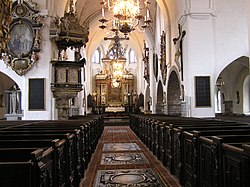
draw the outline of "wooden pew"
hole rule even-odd
[[[250,134],[250,128],[232,128],[228,129],[216,129],[204,130],[195,131],[197,130],[191,131],[184,131],[183,134],[183,159],[182,164],[183,166],[185,179],[183,179],[184,181],[185,186],[191,186],[196,187],[194,186],[199,186],[198,182],[199,180],[199,172],[200,168],[199,161],[199,150],[200,144],[199,137],[203,136],[208,138],[212,136],[219,135],[233,135]]]
[[[183,155],[182,151],[183,145],[181,133],[182,131],[177,130],[176,132],[173,130],[183,127],[192,129],[201,128],[230,128],[237,125],[236,129],[241,127],[246,128],[250,128],[245,124],[240,125],[234,122],[228,122],[212,120],[206,120],[194,118],[190,118],[176,117],[160,115],[131,115],[132,119],[131,122],[136,124],[132,124],[132,129],[144,134],[138,136],[143,138],[142,140],[149,148],[163,163],[166,166],[170,169],[171,173],[176,175],[180,180],[180,184],[184,180],[183,165]]]
[[[64,177],[67,181],[67,186],[78,186],[81,178],[76,178],[76,176],[83,177],[84,171],[89,161],[103,130],[103,117],[91,117],[84,120],[58,121],[33,121],[30,123],[28,122],[12,124],[8,122],[4,122],[1,129],[1,123],[0,125],[0,139],[5,140],[5,139],[10,140],[12,139],[25,141],[25,139],[32,140],[32,136],[36,139],[40,139],[44,140],[50,137],[63,139],[66,137],[58,137],[67,132],[69,132],[70,137],[73,133],[77,138],[72,138],[73,141],[68,141],[72,139],[65,139],[67,150],[69,156],[66,156],[67,161],[64,161],[64,166],[67,166],[67,175],[70,177]],[[82,136],[78,136],[72,132],[74,128],[79,128]],[[75,165],[75,161],[80,161],[76,164]],[[79,159],[81,155],[82,159]],[[82,167],[83,169],[78,169]],[[83,156],[85,153],[85,157]],[[78,164],[80,162],[82,164]],[[78,180],[78,182],[75,181]]]
[[[187,154],[187,150],[184,148],[187,148],[187,144],[184,143],[185,140],[184,135],[185,132],[189,132],[194,130],[201,131],[206,131],[213,130],[215,136],[216,134],[217,136],[216,131],[225,130],[239,130],[237,129],[249,130],[250,126],[246,125],[229,125],[223,124],[225,125],[215,124],[204,125],[202,124],[196,124],[192,126],[183,126],[177,127],[172,129],[172,140],[170,145],[172,146],[172,147],[169,152],[167,149],[167,154],[171,154],[170,155],[166,155],[166,159],[171,158],[172,166],[173,167],[171,171],[172,173],[176,175],[182,185],[183,184],[185,183],[184,171],[185,165],[186,164],[188,163],[184,160],[185,154]]]
[[[67,168],[63,164],[65,161],[63,156],[60,157],[59,155],[67,155],[63,152],[66,150],[65,147],[65,140],[61,140],[57,139],[53,140],[54,139],[44,139],[42,140],[0,140],[0,147],[3,148],[38,148],[49,149],[53,149],[53,158],[52,156],[53,161],[52,168],[52,173],[50,178],[41,180],[42,182],[47,184],[42,186],[54,186],[52,187],[61,186],[66,186],[66,182],[67,172],[66,174]],[[44,160],[43,164],[47,165],[46,160]],[[41,179],[45,176],[40,176]]]
[[[15,133],[12,133],[8,134],[1,134],[0,136],[0,140],[32,140],[37,139],[35,140],[50,139],[64,139],[66,142],[66,147],[65,145],[66,150],[61,154],[58,156],[63,158],[63,166],[65,166],[67,175],[66,177],[61,180],[66,180],[67,184],[67,186],[73,186],[78,185],[80,184],[76,182],[79,180],[76,172],[77,170],[75,166],[75,162],[77,162],[75,154],[75,146],[76,148],[75,135],[73,134],[68,133],[62,134],[42,134],[44,133],[38,134],[25,134],[19,133],[13,134]]]
[[[243,147],[243,150],[234,146],[228,146],[231,144],[237,143],[242,144],[250,142],[250,134],[246,135],[225,135],[210,137],[206,137],[200,136],[199,157],[199,162],[200,167],[199,172],[199,182],[198,186],[208,186],[208,185],[213,187],[217,186],[222,187],[229,187],[226,185],[232,186],[236,184],[240,184],[239,186],[245,187],[249,185],[249,175],[248,177],[249,171],[249,156],[245,153]]]
[[[45,150],[41,149],[31,148],[0,148],[0,186],[5,187],[11,187],[18,186],[29,187],[52,186],[53,166],[53,149],[51,148]]]
[[[76,162],[74,162],[74,168],[77,168],[77,176],[76,180],[80,181],[79,180],[84,176],[85,165],[87,164],[85,160],[84,153],[84,138],[83,131],[81,130],[75,129],[73,126],[72,128],[66,127],[63,128],[63,127],[60,128],[52,126],[46,126],[33,128],[29,126],[30,127],[20,128],[14,128],[0,131],[0,135],[3,134],[34,134],[32,135],[41,134],[61,134],[72,133],[75,135],[74,142],[75,147],[74,148],[75,158]]]

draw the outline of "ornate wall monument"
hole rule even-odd
[[[9,36],[9,31],[12,18],[11,15],[11,0],[4,0],[0,1],[0,58],[2,57],[2,53],[6,51],[7,45],[8,42],[10,37]]]
[[[12,5],[12,17],[13,19],[10,25],[10,32],[9,36],[10,40],[7,44],[7,48],[6,52],[3,56],[4,62],[16,72],[20,76],[24,75],[27,71],[31,69],[33,65],[37,62],[39,58],[38,53],[41,49],[40,48],[41,39],[40,41],[40,30],[42,26],[42,16],[38,15],[39,11],[37,9],[37,4],[30,1],[29,2],[23,1],[15,1]],[[10,22],[8,17],[6,23]]]

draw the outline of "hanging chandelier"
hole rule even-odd
[[[102,8],[102,17],[99,21],[103,24],[99,27],[103,29],[107,28],[110,30],[115,32],[118,31],[126,35],[133,31],[137,28],[141,30],[144,30],[149,27],[150,23],[152,22],[150,18],[149,6],[151,3],[147,0],[102,0],[101,4]],[[106,19],[105,14],[107,11],[111,12],[113,16],[111,20]]]

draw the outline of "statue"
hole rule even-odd
[[[135,104],[137,100],[137,94],[136,90],[133,90],[132,93],[132,104]]]
[[[128,104],[128,92],[126,90],[124,93],[124,104]]]
[[[12,109],[12,113],[15,114],[16,114],[17,110],[17,89],[15,84],[13,87],[13,90],[11,94]]]

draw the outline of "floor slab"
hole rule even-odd
[[[101,165],[115,165],[138,164],[143,164],[148,163],[148,161],[144,155],[143,153],[104,153],[103,155],[102,153],[102,158]]]
[[[105,143],[103,146],[103,151],[106,152],[123,151],[135,151],[140,150],[140,147],[135,143]]]
[[[97,177],[95,183],[95,187],[110,187],[127,186],[146,187],[144,186],[153,187],[157,187],[166,186],[156,173],[155,171],[150,168],[147,168],[143,169],[139,169],[119,170],[99,170],[97,173]]]
[[[140,140],[130,128],[129,126],[105,126],[104,131],[100,139],[86,171],[85,170],[85,175],[81,182],[80,187],[95,187],[99,183],[99,187],[122,187],[135,186],[160,187],[181,187],[178,181],[175,177],[171,175],[167,168],[165,168],[162,164],[148,149]],[[127,153],[132,154],[143,154],[148,162],[128,164],[127,160],[128,161],[133,162],[134,161],[132,156],[126,156]],[[113,164],[103,164],[103,154],[119,154],[115,156],[118,159],[111,159],[107,161]],[[114,160],[123,160],[124,164],[115,163]],[[158,183],[150,185],[149,184],[152,180],[157,180]],[[146,177],[149,181],[148,185],[143,185],[146,181],[144,180]],[[134,183],[136,182],[139,184],[118,184],[116,183]],[[147,170],[149,172],[144,172]],[[107,183],[103,182],[106,181]]]

